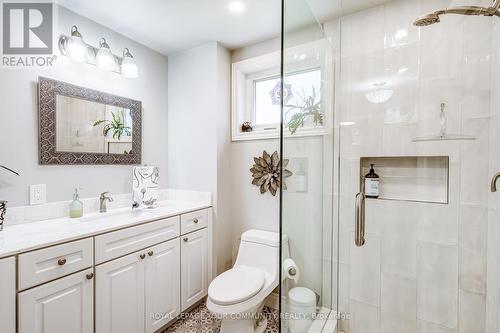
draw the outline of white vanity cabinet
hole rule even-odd
[[[0,331],[3,333],[16,333],[16,265],[14,256],[9,258],[0,259]]]
[[[208,287],[208,237],[207,228],[202,229],[182,236],[181,249],[181,308],[183,312],[207,295]]]
[[[16,256],[0,260],[0,333],[153,333],[175,320],[182,311],[188,309],[206,296],[212,268],[211,207],[144,223],[100,234],[90,235],[86,238],[20,253]],[[16,332],[16,316],[18,328]]]
[[[148,256],[145,267],[145,284],[146,332],[155,332],[180,314],[180,243],[178,238],[171,241],[155,246],[148,251]]]
[[[145,315],[144,311],[145,291],[144,262],[146,255],[142,252],[137,252],[109,262],[96,267],[96,333],[144,333],[145,325]]]
[[[19,333],[93,333],[94,286],[93,270],[89,269],[22,292],[18,294]]]
[[[179,262],[180,258],[179,245],[179,238],[172,240],[109,262],[96,267],[96,333],[152,333],[158,330],[177,316],[180,312]]]

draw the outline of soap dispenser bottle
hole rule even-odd
[[[71,218],[79,218],[83,216],[83,204],[81,200],[80,202],[78,191],[76,188],[73,196],[73,200],[70,205],[69,210],[69,214]]]
[[[379,196],[379,190],[380,180],[379,176],[375,173],[374,166],[374,164],[371,164],[371,167],[368,174],[365,175],[364,180],[365,193],[366,197],[371,198],[378,198]]]

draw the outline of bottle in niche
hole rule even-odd
[[[373,198],[378,198],[379,196],[379,190],[380,180],[379,176],[375,173],[374,166],[374,164],[371,164],[371,167],[369,173],[365,175],[364,180],[365,184],[365,193],[366,197]]]

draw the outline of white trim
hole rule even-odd
[[[280,61],[280,52],[273,52],[265,55],[244,60],[232,64],[232,78],[231,125],[232,142],[239,141],[274,139],[279,139],[279,127],[272,130],[264,130],[256,126],[252,132],[241,132],[241,124],[245,121],[251,121],[253,125],[255,121],[252,106],[253,89],[251,89],[254,80],[279,75]],[[327,111],[332,105],[332,99],[330,86],[333,82],[333,74],[327,69],[331,62],[331,54],[329,49],[325,47],[326,40],[323,39],[286,49],[286,57],[287,71],[290,73],[310,70],[314,68],[320,69],[324,85],[322,90],[323,108]],[[284,131],[284,137],[297,137],[325,135],[329,134],[329,128],[333,127],[332,121],[329,116],[325,115],[323,126],[299,128],[292,136],[286,128]],[[305,55],[306,57],[296,56]]]
[[[274,130],[256,131],[254,132],[240,133],[235,137],[233,137],[233,142],[241,141],[258,140],[275,139],[279,139],[279,129]],[[287,138],[301,137],[320,136],[324,136],[330,133],[323,127],[319,127],[317,128],[299,128],[295,134],[290,134],[286,127],[284,130],[284,137]]]
[[[337,325],[336,312],[327,308],[322,307],[317,314],[318,318],[316,318],[313,322],[307,333],[334,333]]]

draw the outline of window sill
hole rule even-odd
[[[274,130],[261,130],[249,132],[243,132],[233,133],[232,138],[232,142],[242,141],[265,140],[275,139],[279,139],[280,135],[279,129]],[[290,132],[285,127],[284,132],[284,138],[292,138],[314,136],[323,136],[328,134],[328,132],[325,128],[321,127],[322,128],[301,128],[297,130],[294,134],[290,134]]]

